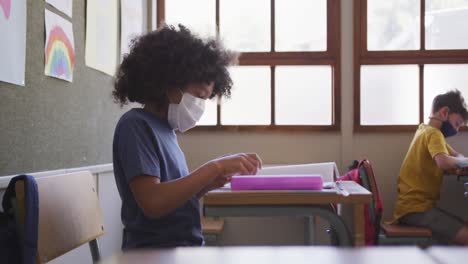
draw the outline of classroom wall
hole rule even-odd
[[[366,157],[372,161],[385,207],[384,219],[390,219],[396,197],[396,181],[401,163],[413,136],[413,132],[395,133],[353,133],[353,2],[344,0],[342,5],[342,88],[341,95],[342,113],[341,131],[336,133],[322,132],[260,132],[256,133],[212,132],[196,132],[180,135],[180,144],[185,151],[190,168],[194,168],[208,160],[225,153],[233,153],[242,151],[258,153],[266,164],[279,164],[312,162],[335,161],[342,173],[352,160]],[[251,244],[299,244],[303,242],[303,231],[301,219],[239,219],[229,218],[226,224],[226,231],[221,239],[221,243],[228,244],[241,244],[247,241]],[[442,194],[441,205],[451,211],[468,219],[468,199],[463,198],[463,187],[461,182],[457,182],[455,178],[445,179]],[[460,152],[468,154],[468,133],[465,132],[448,141]]]
[[[76,57],[73,83],[49,77],[44,75],[44,66],[45,62],[44,53],[45,38],[44,11],[46,6],[55,13],[60,13],[54,8],[45,4],[45,0],[27,0],[27,30],[25,87],[13,85],[0,81],[0,97],[3,101],[0,105],[0,175],[6,175],[24,172],[30,172],[77,167],[107,163],[111,161],[111,144],[115,122],[123,112],[111,99],[112,80],[110,76],[85,66],[85,1],[74,1],[72,19],[68,18],[73,24]]]

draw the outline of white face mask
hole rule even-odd
[[[173,129],[177,129],[181,132],[184,132],[194,127],[200,119],[203,114],[205,107],[205,100],[194,96],[188,93],[183,93],[182,98],[179,104],[169,104],[168,113],[168,121]]]

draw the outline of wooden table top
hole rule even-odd
[[[272,191],[268,190],[254,191],[233,191],[230,189],[224,188],[212,191],[208,193],[204,196],[204,206],[236,205],[308,205],[334,203],[343,203],[366,204],[370,203],[372,198],[372,193],[358,184],[352,181],[344,181],[339,183],[339,188],[335,187],[318,191],[296,190]]]
[[[437,261],[438,263],[449,264],[467,263],[468,261],[468,248],[466,247],[446,247],[439,246],[435,247],[431,247],[427,249],[427,253]]]
[[[341,264],[357,263],[364,264],[375,264],[414,263],[435,264],[437,263],[425,252],[417,247],[386,247],[356,248],[316,247],[296,246],[298,247],[192,247],[163,250],[151,250],[130,252],[122,255],[117,255],[103,261],[102,264],[123,264],[132,263],[147,264],[152,263],[191,264],[251,264],[303,264],[318,263]]]

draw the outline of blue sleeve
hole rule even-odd
[[[128,184],[135,177],[144,175],[160,177],[160,165],[157,147],[158,146],[156,138],[150,126],[142,120],[129,120],[120,124],[118,143],[118,156],[121,162],[121,167]]]

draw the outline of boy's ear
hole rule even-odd
[[[450,110],[448,106],[446,106],[442,107],[439,111],[441,113],[442,117],[445,117],[443,118],[448,119],[449,114]]]

